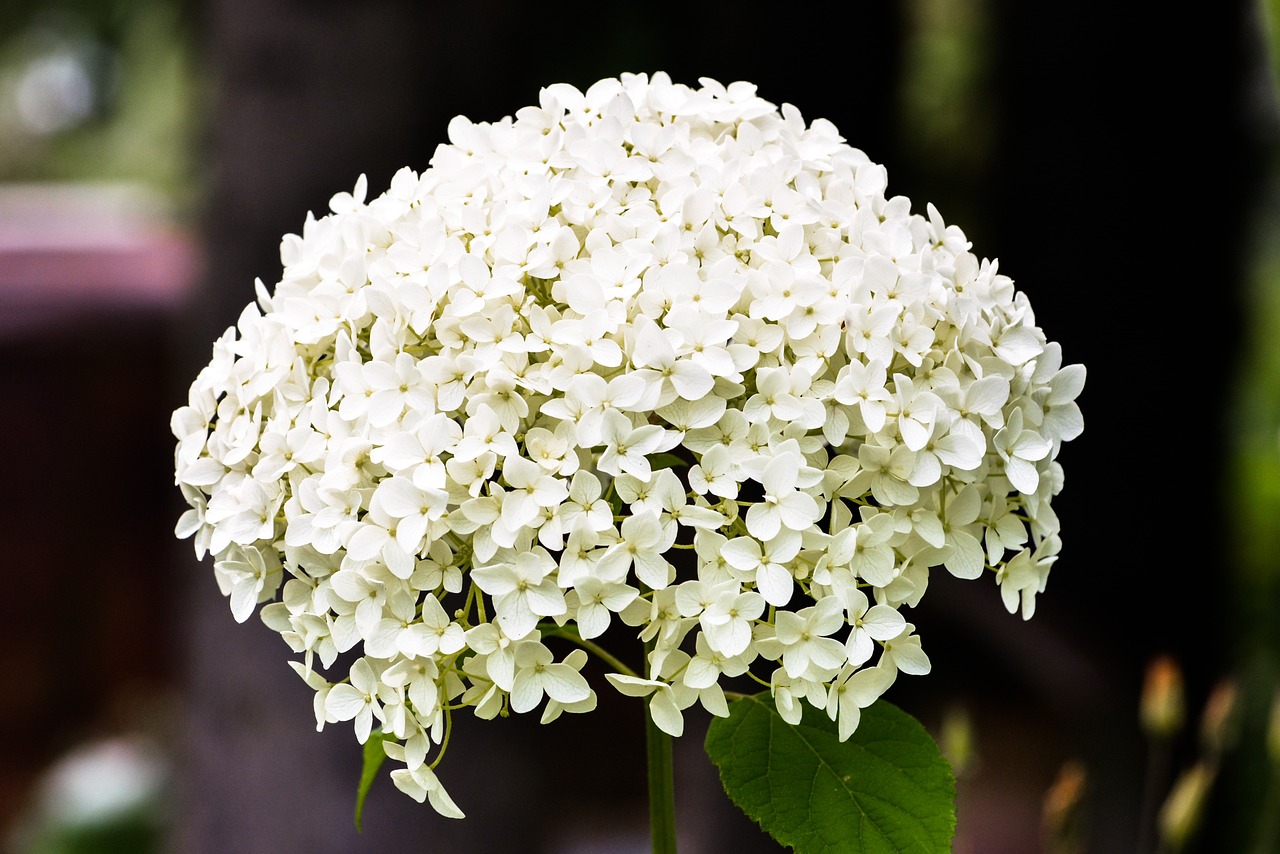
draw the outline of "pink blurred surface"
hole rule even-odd
[[[0,337],[12,337],[91,318],[103,312],[120,313],[167,314],[176,311],[190,294],[199,266],[195,245],[187,234],[168,219],[159,205],[142,190],[124,185],[29,185],[0,186]]]

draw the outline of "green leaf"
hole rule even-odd
[[[857,731],[844,743],[839,742],[836,726],[824,713],[805,704],[803,721],[794,727],[781,718],[767,692],[733,702],[728,718],[714,718],[704,745],[731,800],[779,842],[802,854],[935,854],[949,851],[955,825],[955,784],[951,770],[930,734],[912,717],[882,699],[863,710]]]
[[[371,733],[363,746],[363,765],[357,795],[354,818],[357,831],[362,833],[362,815],[366,798],[379,770],[386,758],[383,743],[394,736],[379,730]]]

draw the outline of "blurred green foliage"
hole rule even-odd
[[[186,3],[167,0],[57,0],[4,6],[0,16],[0,108],[0,181],[119,181],[140,183],[162,192],[180,204],[190,204],[196,173],[196,136],[205,96],[195,55],[191,9]]]
[[[1271,852],[1280,841],[1275,816],[1280,813],[1280,758],[1262,748],[1276,704],[1276,687],[1280,682],[1280,622],[1275,615],[1280,598],[1280,60],[1280,0],[1261,0],[1256,9],[1261,48],[1267,65],[1258,69],[1260,97],[1251,128],[1263,153],[1253,208],[1243,301],[1248,308],[1239,370],[1234,373],[1234,404],[1227,414],[1227,437],[1231,444],[1231,493],[1223,498],[1232,521],[1232,543],[1222,544],[1236,571],[1230,580],[1206,579],[1206,583],[1231,583],[1234,625],[1221,627],[1234,640],[1242,690],[1240,714],[1241,745],[1218,797],[1226,838],[1200,839],[1206,845],[1226,845],[1221,850]]]
[[[162,826],[155,816],[139,811],[97,824],[49,829],[31,842],[26,854],[149,854],[162,850]]]
[[[974,185],[982,183],[990,167],[1000,121],[992,87],[992,13],[989,0],[912,0],[904,5],[904,27],[898,139],[900,153],[920,171],[920,181],[930,187],[930,198],[949,221],[980,224],[985,218],[975,205],[982,194],[974,191]]]

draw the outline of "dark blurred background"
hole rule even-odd
[[[1063,552],[1032,622],[1005,614],[993,583],[962,584],[939,572],[914,620],[935,666],[929,678],[900,680],[889,696],[937,734],[960,774],[957,852],[1280,852],[1280,743],[1266,748],[1280,653],[1280,201],[1275,166],[1280,124],[1272,55],[1275,3],[1230,0],[1185,19],[1162,7],[940,0],[751,9],[718,5],[446,4],[280,0],[13,0],[0,8],[0,447],[7,447],[0,636],[0,844],[13,852],[435,851],[626,852],[647,850],[641,710],[597,681],[601,709],[542,728],[534,720],[464,721],[442,773],[469,819],[450,823],[380,782],[373,787],[362,836],[351,825],[360,749],[346,724],[314,732],[310,692],[285,664],[289,650],[256,620],[236,626],[205,565],[171,535],[180,511],[167,421],[219,334],[252,298],[253,277],[278,278],[278,241],[366,172],[375,196],[402,165],[424,170],[452,115],[494,121],[534,102],[542,85],[663,69],[679,82],[751,80],[765,98],[834,122],[849,142],[888,167],[891,192],[934,204],[1029,295],[1043,330],[1088,370],[1084,436],[1064,447]],[[676,756],[682,852],[777,850],[725,800],[699,742],[707,721],[694,715]]]

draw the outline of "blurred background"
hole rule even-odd
[[[378,781],[358,836],[351,821],[360,750],[345,724],[314,732],[310,692],[285,664],[289,650],[257,620],[235,625],[211,573],[171,531],[184,505],[173,482],[168,419],[220,333],[252,298],[253,277],[277,280],[279,239],[365,172],[375,196],[403,164],[423,170],[453,115],[493,121],[536,101],[540,86],[663,69],[679,82],[751,80],[765,98],[834,122],[849,142],[888,167],[891,192],[934,204],[1029,295],[1043,330],[1088,370],[1084,435],[1063,449],[1067,488],[1057,501],[1065,547],[1031,623],[1005,613],[993,584],[957,584],[940,572],[915,619],[935,668],[925,680],[900,679],[890,696],[937,735],[959,775],[957,852],[1280,852],[1280,420],[1280,111],[1274,62],[1277,0],[1231,0],[1179,21],[1168,10],[986,0],[907,0],[828,7],[782,6],[764,15],[719,5],[425,4],[406,0],[12,0],[0,6],[0,444],[5,448],[0,587],[0,852],[430,851],[639,852],[647,850],[641,707],[598,686],[601,710],[546,726],[520,719],[460,724],[444,782],[471,818],[451,823]],[[720,792],[695,720],[676,748],[682,852],[778,850]]]

